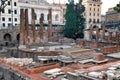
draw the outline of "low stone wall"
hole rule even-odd
[[[77,75],[73,73],[67,73],[67,78],[70,80],[99,80],[99,79],[94,78],[87,76],[86,76],[82,74]]]
[[[10,68],[4,66],[0,64],[0,80],[32,80],[27,77],[23,75],[18,73],[19,72],[14,71]]]
[[[59,64],[54,64],[56,65],[46,66],[35,68],[30,70],[30,74],[42,73],[44,71],[56,68],[61,68]]]

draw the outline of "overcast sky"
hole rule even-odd
[[[116,4],[120,2],[120,0],[102,0],[103,4],[102,5],[102,12],[100,13],[105,14],[109,7],[110,8],[116,6]],[[60,0],[62,4],[63,3],[64,3],[68,1],[69,0]],[[46,0],[52,3],[53,1],[53,0]],[[77,2],[79,0],[74,0]],[[58,1],[59,0],[55,0],[54,1]]]

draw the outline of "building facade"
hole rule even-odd
[[[64,15],[64,11],[65,7],[62,6],[64,5],[60,5],[52,4],[49,3],[45,0],[10,0],[12,1],[8,1],[8,4],[5,8],[1,15],[1,22],[2,26],[1,24],[1,29],[5,29],[13,27],[17,25],[18,24],[20,24],[20,9],[28,9],[29,13],[29,23],[30,25],[32,21],[31,20],[31,16],[30,18],[31,14],[31,8],[35,9],[36,17],[37,15],[36,24],[39,24],[39,18],[42,18],[40,17],[44,18],[44,24],[48,24],[48,12],[51,7],[52,9],[52,23],[55,25],[63,25],[65,21],[63,20],[65,20],[63,16]]]
[[[85,6],[85,12],[83,14],[86,20],[85,27],[85,29],[90,29],[91,24],[93,26],[97,26],[99,29],[101,26],[101,7],[102,3],[101,0],[83,0],[82,4]],[[89,35],[88,31],[85,30],[85,34],[84,32],[85,36],[85,39],[89,40],[89,38],[88,33]]]
[[[107,12],[106,13],[106,27],[109,28],[113,28],[114,29],[120,26],[120,13],[119,13],[112,8],[109,8]]]
[[[12,0],[10,1],[9,1],[5,4],[8,4],[1,13],[1,25],[0,29],[2,29],[11,28],[19,23],[19,19],[18,21],[19,17],[18,11],[19,7],[18,4],[18,0]]]
[[[66,10],[66,6],[63,4],[51,4],[47,2],[45,1],[47,0],[10,0],[12,1],[12,5],[11,7],[11,2],[6,3],[8,4],[5,8],[4,10],[1,14],[1,22],[2,26],[0,26],[0,45],[7,45],[5,46],[13,44],[17,43],[18,44],[19,44],[20,36],[20,31],[19,27],[20,21],[20,9],[28,9],[29,14],[28,12],[29,25],[31,26],[32,21],[31,14],[31,9],[33,8],[36,14],[36,18],[35,22],[36,24],[36,28],[38,28],[36,31],[38,32],[39,28],[38,27],[40,27],[40,18],[43,18],[44,19],[43,23],[44,21],[44,28],[45,30],[44,33],[46,41],[48,39],[46,38],[48,35],[47,29],[48,25],[48,19],[49,9],[52,9],[52,24],[53,36],[52,34],[53,41],[58,41],[61,37],[62,31],[61,33],[62,29],[62,27],[65,23],[65,20],[64,15]],[[30,33],[32,33],[31,30]],[[13,27],[12,25],[13,23]],[[17,28],[19,29],[16,29]],[[59,33],[61,34],[58,34]]]
[[[52,20],[53,24],[62,24],[62,17],[63,19],[62,14],[62,10],[60,6],[58,5],[52,5],[47,2],[43,0],[28,0],[30,1],[26,0],[28,1],[23,0],[19,0],[19,6],[20,8],[24,8],[28,9],[29,13],[30,13],[29,16],[31,16],[31,9],[33,8],[35,11],[37,17],[36,22],[36,24],[39,24],[39,20],[42,16],[43,19],[45,24],[49,23],[48,22],[48,12],[51,7],[52,9]],[[29,17],[29,24],[31,24],[32,20],[31,22],[31,17]]]

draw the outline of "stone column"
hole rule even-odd
[[[34,43],[36,40],[36,32],[35,27],[36,29],[35,22],[35,12],[33,8],[31,10],[32,14],[31,12],[32,16],[32,30],[33,34],[32,32],[33,36],[32,34],[33,40]]]
[[[119,32],[115,32],[117,33],[116,38],[117,36],[117,43],[118,51],[120,51],[120,33]]]
[[[49,9],[49,13],[48,26],[48,41],[51,42],[52,42],[52,9]]]
[[[25,29],[24,22],[25,24],[24,16],[25,12],[24,14],[24,9],[20,9],[20,45],[25,45]]]
[[[25,39],[26,37],[25,41],[26,39],[26,44],[29,44],[30,40],[29,42],[29,28],[28,15],[28,9],[25,9]]]
[[[44,28],[43,25],[44,27],[43,21],[42,17],[41,19],[40,17],[40,41],[43,41],[44,37]]]
[[[89,39],[92,40],[93,28],[92,24],[90,24],[90,28],[89,35]]]

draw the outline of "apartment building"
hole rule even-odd
[[[82,4],[85,6],[85,12],[83,14],[86,20],[85,25],[85,29],[90,29],[90,25],[99,27],[100,29],[101,25],[101,7],[102,3],[101,0],[83,0]],[[84,35],[85,33],[85,39],[89,40],[89,34],[88,36],[89,32],[87,31],[85,31]]]
[[[1,25],[0,29],[2,29],[11,28],[19,23],[19,16],[18,11],[19,7],[18,4],[18,0],[13,0],[9,1],[5,4],[8,4],[5,8],[1,13]]]
[[[119,13],[112,8],[111,9],[110,7],[106,13],[106,27],[109,28],[113,28],[114,29],[119,27],[120,25],[120,13]]]

